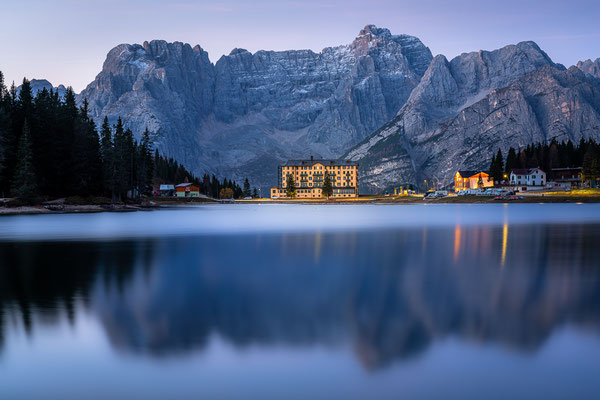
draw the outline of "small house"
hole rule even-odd
[[[527,168],[525,169],[512,169],[509,180],[511,186],[520,187],[522,191],[534,189],[538,189],[542,188],[546,185],[547,181],[545,172],[539,168]]]
[[[553,187],[569,189],[574,188],[578,188],[582,186],[582,170],[581,166],[576,168],[554,168],[551,170],[549,180]]]
[[[192,183],[186,182],[187,183],[182,183],[175,186],[177,195],[177,197],[200,197],[199,187],[196,185]]]

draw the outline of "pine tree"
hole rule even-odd
[[[478,188],[482,188],[484,187],[484,183],[482,178],[482,174],[480,173],[478,178],[477,185]]]
[[[152,180],[154,172],[154,164],[152,158],[152,145],[148,128],[146,128],[143,134],[138,148],[137,161],[137,184],[140,194],[145,195],[151,194],[152,186]]]
[[[244,197],[248,197],[251,196],[251,189],[249,181],[247,177],[246,176],[243,186],[243,195]]]
[[[203,178],[202,187],[203,193],[207,195],[207,196],[211,196],[214,197],[214,196],[211,191],[211,188],[210,177],[208,174],[204,174]]]
[[[19,143],[17,155],[17,159],[18,159],[12,183],[12,194],[13,196],[28,200],[32,200],[38,196],[37,187],[37,178],[34,170],[29,128],[27,120],[24,120],[23,131]]]
[[[503,156],[500,148],[498,151],[496,155],[496,165],[494,181],[500,182],[505,179],[504,178],[504,169]]]
[[[325,173],[324,180],[322,190],[322,195],[327,198],[328,198],[333,195],[333,188],[331,179],[329,174],[326,170]]]
[[[494,180],[496,180],[495,177],[496,177],[497,169],[497,162],[496,157],[494,154],[492,157],[491,163],[490,161],[489,172],[490,176],[492,176]]]
[[[286,196],[292,198],[296,197],[296,188],[293,176],[292,175],[288,175],[286,186]]]
[[[512,169],[518,168],[518,160],[515,149],[511,146],[507,155],[505,166],[505,172],[508,176],[511,173]]]
[[[101,129],[101,153],[103,173],[103,180],[105,192],[109,194],[114,202],[116,196],[115,172],[114,155],[114,148],[111,130],[107,116],[105,117]]]
[[[212,196],[216,198],[218,195],[220,191],[220,184],[218,180],[214,174],[213,173],[211,180],[211,190]]]
[[[5,104],[4,100],[6,91],[4,84],[3,76],[0,70],[0,196],[4,197],[3,193],[8,190],[7,184],[10,182],[6,174],[7,172],[7,158],[9,149],[10,141],[9,139],[13,133],[10,125],[9,114],[5,108]]]
[[[590,186],[595,187],[596,179],[600,177],[600,171],[599,156],[597,152],[595,144],[591,143],[587,146],[587,150],[585,153],[583,158],[582,169],[582,173],[584,178]]]
[[[129,147],[129,143],[122,122],[121,118],[118,118],[117,124],[115,125],[114,132],[113,146],[114,150],[113,163],[114,161],[114,184],[115,190],[118,200],[126,196],[127,191],[129,187],[129,182],[130,178],[129,173],[130,160]]]
[[[259,197],[258,193],[257,188],[253,188],[252,195],[253,198],[257,198]]]

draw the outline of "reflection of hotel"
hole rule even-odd
[[[317,160],[312,157],[308,160],[291,160],[284,164],[278,167],[278,181],[277,186],[271,188],[271,197],[286,197],[286,191],[288,176],[293,177],[296,189],[296,197],[301,198],[322,198],[322,190],[325,174],[328,174],[332,182],[333,194],[331,197],[338,198],[358,197],[358,163],[347,161],[323,160]]]

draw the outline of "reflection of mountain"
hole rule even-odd
[[[50,308],[39,304],[49,301],[66,302],[77,293],[88,299],[87,306],[102,322],[115,349],[159,355],[179,354],[205,346],[209,335],[217,334],[238,345],[300,345],[353,343],[356,354],[367,368],[379,368],[394,360],[418,355],[437,339],[451,335],[484,343],[501,343],[524,352],[536,349],[556,328],[568,323],[600,331],[600,270],[596,265],[599,255],[600,226],[486,227],[304,235],[221,236],[190,238],[173,238],[155,242],[120,244],[64,244],[51,254],[43,244],[0,245],[1,265],[20,265],[18,277],[12,268],[0,268],[3,301],[34,304],[36,313],[50,313]],[[41,264],[28,263],[13,256],[38,255]],[[59,274],[51,277],[49,265]],[[68,260],[89,260],[80,264]],[[33,308],[21,307],[24,314]]]

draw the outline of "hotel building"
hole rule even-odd
[[[333,193],[331,197],[336,198],[349,198],[358,197],[358,163],[347,161],[323,160],[317,160],[312,157],[308,160],[291,160],[284,164],[278,167],[278,181],[277,186],[271,188],[271,198],[285,198],[288,178],[289,176],[293,177],[296,189],[296,198],[321,198],[324,179],[326,174],[328,174],[332,183]]]
[[[461,170],[456,173],[454,177],[454,184],[455,192],[457,192],[468,189],[472,189],[492,187],[494,186],[494,182],[492,178],[486,173],[482,171],[477,171]],[[479,186],[479,183],[480,177],[483,184],[480,188]]]

